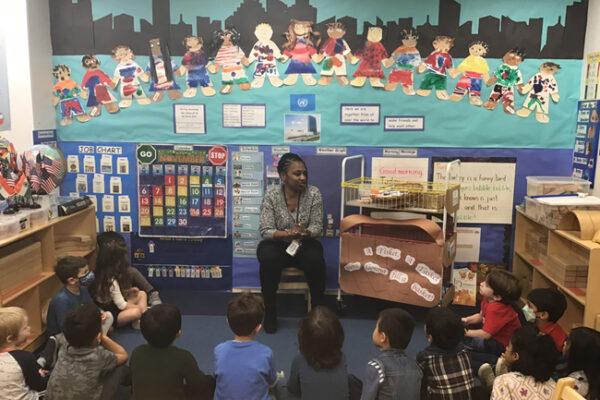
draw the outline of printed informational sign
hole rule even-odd
[[[224,103],[222,106],[222,124],[223,128],[262,128],[266,127],[266,104],[236,104]]]
[[[595,159],[598,152],[599,127],[600,101],[580,101],[578,104],[578,117],[576,131],[576,136],[573,157],[573,176],[590,181],[593,188],[595,177]]]
[[[257,246],[261,239],[259,229],[260,207],[264,193],[264,181],[263,152],[232,152],[233,172],[233,229],[233,256],[238,257],[248,257],[255,258]]]
[[[340,104],[340,125],[380,125],[380,104]]]
[[[196,237],[218,237],[222,238],[227,236],[226,213],[226,192],[228,152],[225,146],[163,145],[142,144],[137,146],[139,222],[139,236],[162,236],[191,238]]]
[[[385,116],[384,121],[384,131],[425,131],[425,116]]]
[[[584,81],[585,86],[583,99],[587,100],[600,99],[600,52],[593,52],[586,55],[586,71]]]
[[[96,208],[98,232],[115,231],[126,233],[134,231],[137,226],[137,217],[135,153],[136,145],[132,143],[122,143],[117,146],[101,145],[85,142],[60,142],[60,148],[64,153],[67,164],[67,173],[60,189],[62,195],[79,196],[88,195]]]
[[[512,224],[514,187],[516,165],[515,161],[507,162],[500,159],[496,162],[470,162],[461,158],[460,175],[460,191],[461,199],[457,217],[458,223]],[[434,182],[444,182],[446,169],[446,162],[438,162],[433,158],[434,165],[433,178]]]
[[[205,106],[202,104],[173,104],[173,114],[174,132],[180,134],[206,134],[206,123]]]

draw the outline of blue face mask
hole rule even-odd
[[[90,285],[95,279],[95,277],[94,272],[90,271],[88,273],[83,276],[79,278],[80,285],[86,287]]]
[[[536,316],[533,310],[527,305],[525,305],[522,309],[524,316],[528,322],[534,322],[536,318]]]

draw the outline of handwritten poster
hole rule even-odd
[[[460,223],[512,224],[515,171],[516,164],[512,162],[466,162],[462,161],[460,171],[461,195],[460,206],[457,218]],[[446,162],[434,162],[434,182],[444,181]]]
[[[428,174],[429,162],[428,158],[402,158],[380,157],[374,157],[372,160],[372,172],[371,176],[374,178],[392,178],[405,181],[418,182],[426,182],[428,178]]]
[[[340,104],[340,125],[380,125],[380,104]]]

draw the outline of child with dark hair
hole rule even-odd
[[[129,264],[129,259],[124,260],[128,263],[126,269],[127,274],[131,281],[131,285],[138,288],[147,293],[148,303],[151,306],[162,303],[159,293],[139,270]],[[113,231],[109,231],[98,234],[97,239],[97,251],[98,257],[102,258],[106,256],[105,248],[110,249],[112,242],[118,242],[120,247],[127,247],[126,241],[122,235]]]
[[[457,400],[461,399],[470,400],[475,383],[468,352],[462,342],[464,334],[464,328],[461,320],[451,309],[438,307],[430,310],[426,318],[425,325],[426,334],[430,345],[417,355],[417,362],[423,371],[423,377],[421,391],[421,398],[429,400]]]
[[[273,365],[273,355],[271,349],[255,340],[256,335],[261,331],[264,314],[264,305],[260,297],[246,291],[229,302],[227,309],[227,321],[234,334],[234,339],[217,345],[214,350],[216,386],[214,399],[246,399],[269,400],[269,387],[275,387],[277,380],[277,375]]]
[[[344,330],[337,316],[327,308],[319,306],[312,309],[302,321],[298,333],[299,353],[293,360],[287,387],[289,392],[303,399],[309,400],[319,398],[331,400],[345,400],[349,398],[349,383],[346,360],[342,350],[344,339]]]
[[[382,311],[379,315],[372,337],[373,343],[381,350],[380,354],[368,363],[361,400],[390,399],[419,400],[420,396],[420,391],[422,376],[422,371],[414,360],[408,357],[404,351],[410,342],[415,325],[413,318],[405,311],[399,308],[391,308]]]
[[[503,270],[493,270],[480,285],[480,293],[483,297],[481,303],[481,312],[462,319],[466,325],[484,324],[480,329],[468,329],[464,335],[473,339],[467,342],[474,352],[487,353],[497,357],[501,355],[514,332],[521,327],[516,304],[520,297],[521,291],[518,279],[510,272]],[[496,360],[493,356],[491,361]]]
[[[586,327],[581,327],[571,330],[569,337],[564,348],[564,354],[567,361],[567,372],[568,376],[576,380],[575,389],[588,400],[600,400],[600,333],[596,330]]]
[[[47,327],[46,331],[49,336],[54,336],[62,332],[62,325],[67,314],[80,306],[84,304],[94,304],[87,287],[94,279],[94,273],[89,270],[87,261],[84,257],[67,256],[58,260],[55,270],[55,274],[64,286],[52,299],[49,305],[47,317]],[[113,322],[113,317],[111,312],[102,312],[102,330],[106,335]]]
[[[38,400],[46,388],[47,380],[42,374],[39,367],[36,363],[33,353],[22,349],[31,334],[31,329],[26,311],[18,307],[0,307],[0,399],[5,400]]]
[[[213,377],[205,375],[199,368],[193,355],[189,352],[173,345],[174,340],[181,335],[181,315],[177,307],[167,304],[159,304],[149,309],[141,318],[141,331],[148,344],[139,345],[132,353],[130,364],[132,381],[133,397],[139,399],[186,399],[192,397],[196,399],[213,399],[215,381]]]
[[[527,303],[523,310],[528,322],[533,322],[538,330],[542,333],[551,337],[556,345],[557,351],[562,352],[567,336],[563,329],[558,325],[557,321],[561,318],[565,311],[567,306],[565,295],[555,288],[537,288],[530,291],[527,297]]]
[[[57,335],[58,356],[56,364],[49,379],[47,393],[47,400],[82,400],[114,399],[118,389],[118,385],[122,383],[128,373],[127,367],[122,365],[127,362],[128,355],[124,348],[101,332],[101,314],[95,304],[83,304],[66,316],[63,326],[63,334]]]
[[[146,292],[133,285],[129,269],[129,252],[125,242],[119,234],[119,238],[109,239],[105,237],[98,239],[98,251],[95,272],[95,280],[89,288],[96,302],[104,311],[109,311],[114,315],[117,326],[124,326],[130,322],[135,329],[139,329],[139,320],[147,308],[147,296]]]
[[[532,327],[523,327],[515,332],[502,356],[505,362],[509,367],[509,372],[499,376],[494,380],[491,400],[514,400],[526,398],[530,400],[550,400],[556,384],[551,377],[560,355],[556,350],[554,343],[548,335],[538,335],[537,330]]]

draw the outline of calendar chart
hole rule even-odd
[[[227,236],[226,206],[227,170],[228,153],[226,146],[168,145],[139,144],[136,153],[138,169],[139,236],[162,236],[186,238],[223,238]]]

